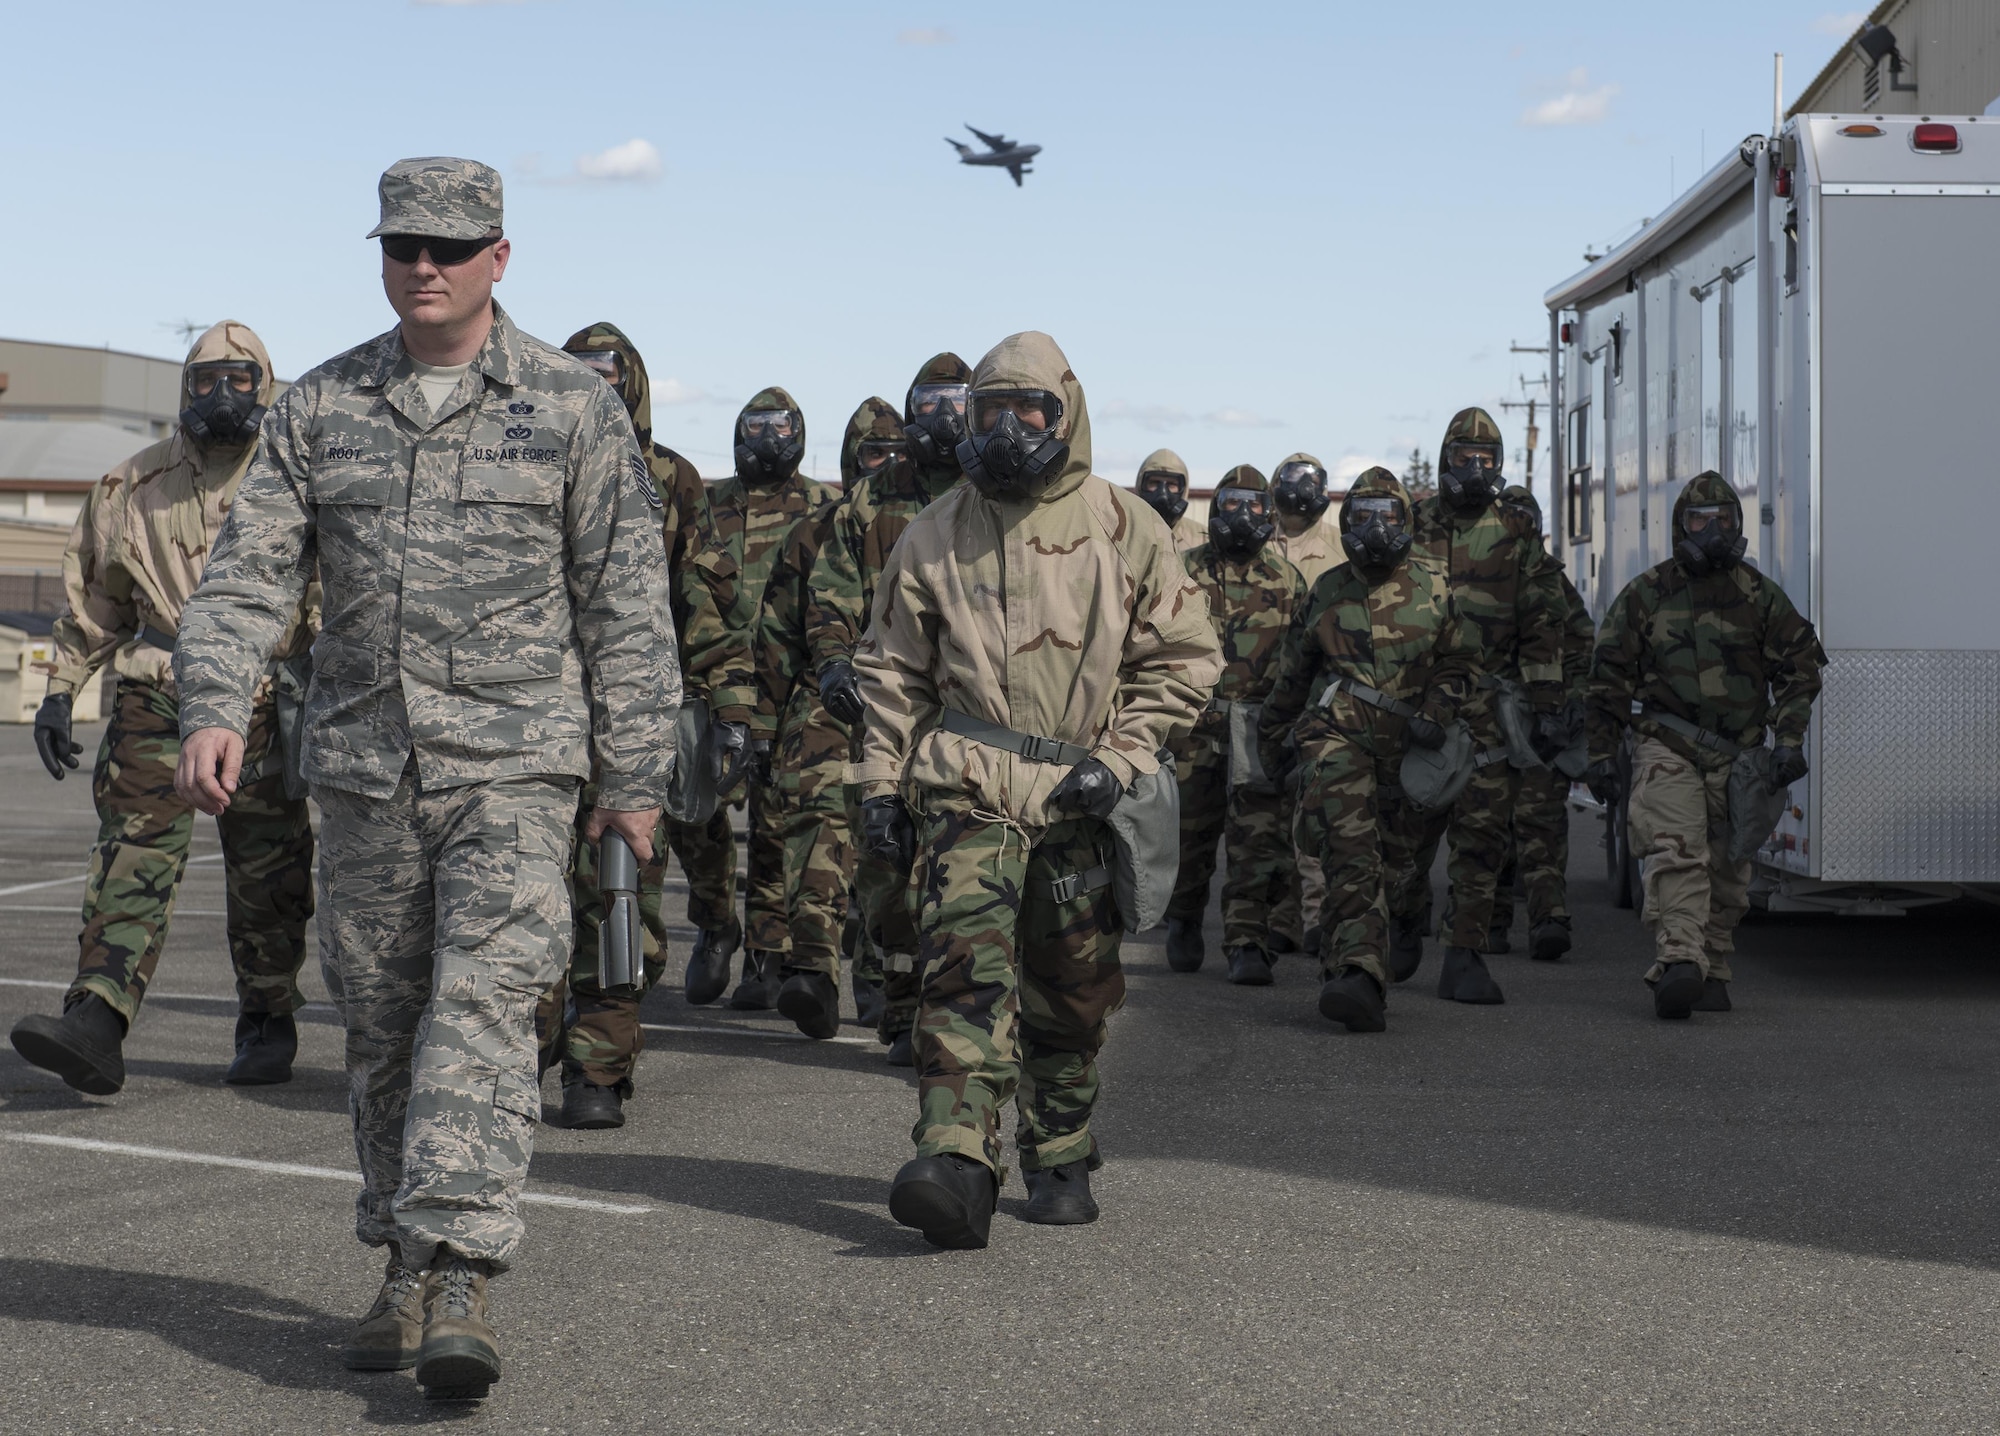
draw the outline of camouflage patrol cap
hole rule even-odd
[[[1266,476],[1254,466],[1249,464],[1240,464],[1225,472],[1217,488],[1233,488],[1252,491],[1265,492],[1268,488]]]
[[[449,239],[478,239],[500,234],[502,223],[502,182],[498,171],[480,162],[454,157],[421,157],[399,160],[383,172],[378,184],[381,220],[367,237],[373,238],[388,234],[410,234]]]

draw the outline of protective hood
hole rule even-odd
[[[863,479],[858,460],[860,446],[863,441],[871,439],[897,443],[906,443],[901,416],[885,399],[871,396],[862,402],[848,422],[843,438],[840,456],[840,470],[845,492],[853,494]]]
[[[1401,563],[1412,544],[1413,506],[1405,485],[1394,473],[1379,466],[1371,466],[1354,479],[1342,503],[1340,514],[1341,543],[1350,560],[1366,572],[1384,572]],[[1363,498],[1391,497],[1402,504],[1404,527],[1401,534],[1369,533],[1370,528],[1381,530],[1379,519],[1357,527],[1350,523],[1355,505]]]
[[[643,360],[629,338],[610,322],[599,322],[573,334],[561,347],[570,354],[612,351],[620,355],[624,372],[622,381],[615,387],[631,416],[642,451],[650,446],[653,426],[650,405],[650,384]]]
[[[1674,558],[1692,574],[1698,575],[1719,568],[1734,567],[1748,546],[1740,498],[1731,486],[1716,471],[1704,471],[1688,482],[1673,504],[1671,529],[1674,541]],[[1725,506],[1735,511],[1736,535],[1726,554],[1695,545],[1684,536],[1683,522],[1686,509],[1697,506]]]
[[[1522,485],[1507,485],[1501,492],[1499,501],[1503,506],[1522,510],[1530,515],[1538,533],[1542,529],[1543,513],[1538,500],[1530,489]]]
[[[1273,489],[1273,499],[1280,510],[1316,520],[1325,512],[1329,497],[1323,486],[1316,496],[1300,494],[1294,482],[1278,482]],[[1286,456],[1274,469],[1273,474],[1282,475],[1287,467],[1294,464],[1312,465],[1322,475],[1330,476],[1325,465],[1314,456],[1302,450]]]
[[[1218,483],[1217,488],[1235,488],[1268,493],[1268,481],[1265,475],[1252,464],[1240,464],[1227,471]]]
[[[1483,408],[1471,407],[1459,411],[1449,422],[1438,456],[1436,473],[1439,492],[1449,498],[1456,493],[1456,485],[1449,472],[1448,456],[1452,444],[1476,444],[1493,446],[1499,452],[1504,463],[1504,447],[1499,427]],[[1497,495],[1490,493],[1484,500],[1458,505],[1477,509]]]
[[[738,477],[753,485],[775,485],[786,481],[795,475],[804,456],[806,435],[803,412],[786,390],[773,386],[762,390],[740,411],[735,427],[735,453]],[[788,444],[766,456],[757,454],[745,444],[744,417],[755,412],[790,411],[795,417],[795,432]]]
[[[938,415],[919,423],[914,407],[917,388],[922,386],[944,384],[970,384],[973,372],[956,353],[946,351],[935,355],[920,368],[906,392],[903,417],[915,461],[927,471],[957,473],[956,445],[964,436],[964,418],[945,419]]]
[[[1154,471],[1177,474],[1185,485],[1189,479],[1189,469],[1179,455],[1170,449],[1162,448],[1152,451],[1140,465],[1137,472],[1141,474]]]
[[[916,388],[923,385],[968,383],[972,382],[972,369],[955,353],[947,351],[934,356],[920,368],[906,392],[904,412],[908,416]]]
[[[1222,502],[1223,492],[1232,489],[1268,494],[1268,482],[1264,474],[1252,465],[1240,464],[1227,471],[1218,484],[1215,498],[1211,502],[1207,525],[1210,542],[1219,551],[1232,557],[1245,558],[1256,554],[1271,537],[1276,528],[1266,500],[1266,511],[1261,517],[1241,507],[1232,512],[1225,510]]]
[[[226,319],[209,328],[195,341],[184,361],[179,390],[179,409],[181,425],[191,439],[201,443],[202,437],[189,427],[188,413],[195,403],[189,372],[194,365],[230,360],[246,360],[257,365],[263,378],[254,397],[254,415],[259,419],[276,393],[276,382],[268,353],[260,338],[246,324]]]
[[[972,377],[972,391],[1034,389],[1049,391],[1059,397],[1063,412],[1052,438],[1067,445],[1068,452],[1058,472],[1021,497],[1047,503],[1075,491],[1089,474],[1092,456],[1090,430],[1083,389],[1057,343],[1045,333],[1028,331],[1005,338],[981,360]]]
[[[1173,451],[1164,448],[1156,450],[1143,461],[1134,480],[1134,490],[1171,528],[1180,522],[1188,507],[1190,476],[1185,462]],[[1146,476],[1153,473],[1175,476],[1179,479],[1178,493],[1157,483],[1150,487],[1146,484]]]

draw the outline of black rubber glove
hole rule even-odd
[[[60,782],[65,777],[65,769],[76,770],[82,746],[72,741],[72,699],[70,693],[52,692],[47,695],[37,711],[34,723],[34,740],[37,752],[52,778]]]
[[[868,855],[887,865],[896,873],[907,876],[913,867],[916,842],[913,820],[904,801],[894,794],[866,800],[861,805],[861,847]]]
[[[773,742],[767,739],[759,739],[751,741],[748,772],[753,786],[766,784],[771,780],[772,772]]]
[[[851,725],[861,722],[865,713],[865,706],[859,692],[858,682],[848,661],[843,659],[832,659],[823,666],[819,674],[819,688],[824,705],[832,716],[840,722]]]
[[[1600,759],[1591,763],[1585,772],[1584,781],[1592,794],[1598,801],[1608,807],[1616,803],[1620,793],[1619,777],[1615,761],[1608,759]]]
[[[1772,767],[1774,785],[1771,791],[1775,793],[1804,778],[1809,772],[1809,766],[1800,748],[1792,745],[1779,745],[1773,750]]]
[[[1572,742],[1572,732],[1565,715],[1557,710],[1536,714],[1530,736],[1530,746],[1543,763],[1551,763]]]
[[[1106,818],[1124,795],[1124,786],[1104,763],[1092,757],[1086,757],[1072,768],[1050,794],[1049,803],[1058,810],[1086,815],[1100,819]]]
[[[709,761],[715,787],[718,795],[730,792],[748,769],[750,760],[748,726],[740,723],[718,721],[711,724]]]
[[[1441,748],[1446,741],[1447,731],[1444,726],[1419,713],[1408,720],[1407,730],[1410,741],[1420,747],[1433,750]]]

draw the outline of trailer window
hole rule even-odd
[[[1570,543],[1588,542],[1592,535],[1591,509],[1592,445],[1591,405],[1587,402],[1570,410],[1566,452],[1568,463],[1566,482],[1566,527]]]

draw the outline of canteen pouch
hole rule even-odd
[[[1455,721],[1447,727],[1445,743],[1439,749],[1429,749],[1414,743],[1408,744],[1400,765],[1399,782],[1407,800],[1421,812],[1437,812],[1450,806],[1469,783],[1476,762],[1471,733],[1464,723]]]
[[[1272,796],[1278,791],[1267,775],[1258,751],[1258,732],[1263,704],[1231,701],[1227,704],[1228,744],[1226,775],[1226,791],[1232,795],[1240,789],[1261,796]]]
[[[1741,750],[1732,762],[1727,785],[1730,824],[1729,859],[1735,865],[1752,859],[1766,842],[1789,806],[1790,792],[1788,785],[1773,791],[1773,750],[1760,746]]]
[[[680,707],[675,724],[676,761],[669,782],[665,807],[670,817],[681,823],[694,825],[707,822],[717,810],[718,798],[708,757],[710,715],[706,699],[688,694]]]
[[[1162,924],[1176,880],[1180,858],[1179,790],[1171,757],[1162,753],[1160,766],[1154,772],[1137,775],[1106,820],[1114,842],[1113,889],[1126,933],[1137,933]]]

